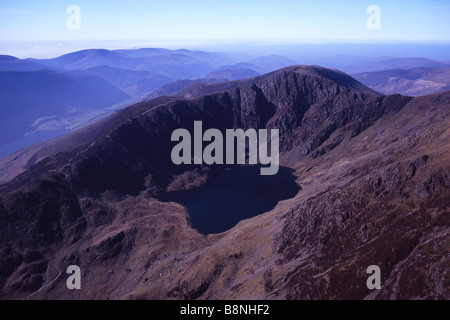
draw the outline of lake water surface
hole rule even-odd
[[[243,166],[225,170],[220,174],[212,178],[204,185],[196,189],[185,191],[175,191],[166,193],[157,197],[162,201],[174,201],[186,207],[192,227],[202,234],[218,233],[226,231],[236,225],[239,221],[253,217],[271,210],[276,206],[279,201],[294,197],[301,188],[295,181],[294,170],[280,166],[278,174],[271,176],[260,176],[260,166]]]

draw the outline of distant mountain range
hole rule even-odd
[[[15,57],[6,55],[0,55],[0,71],[36,71],[46,69],[50,69],[48,66],[41,64],[32,61],[19,59]]]
[[[86,116],[127,100],[129,96],[106,81],[98,77],[87,75],[73,75],[46,70],[39,71],[0,71],[0,156],[4,156],[9,153],[15,151],[19,148],[37,142],[35,138],[51,138],[68,131],[87,121]]]
[[[82,70],[73,71],[70,73],[88,75],[95,75],[109,82],[121,90],[131,95],[136,96],[157,90],[163,85],[172,82],[174,78],[169,78],[159,73],[148,71],[138,71],[122,69],[117,68],[105,65],[102,66],[94,67]]]
[[[255,77],[260,74],[254,70],[258,68],[253,65],[248,65],[250,66],[239,64],[235,64],[237,65],[225,66],[213,71],[208,74],[203,78],[208,79],[219,79],[223,81],[232,80],[236,80]]]
[[[0,130],[0,157],[37,142],[52,138],[96,119],[109,113],[114,109],[133,102],[162,96],[191,97],[213,92],[219,88],[226,90],[234,86],[229,81],[248,79],[301,62],[279,55],[273,55],[254,57],[241,54],[152,48],[121,50],[89,49],[71,53],[51,59],[20,59],[7,55],[0,56],[0,68],[3,83],[9,83],[9,87],[0,88],[1,108],[5,125]],[[397,93],[408,95],[420,95],[444,90],[448,87],[447,64],[422,58],[400,58],[390,57],[372,58],[341,55],[326,59],[310,59],[313,63],[343,70],[349,73],[356,73],[356,78],[375,90],[386,94]],[[396,69],[414,69],[415,71],[403,72]],[[36,72],[21,75],[11,72]],[[385,73],[369,74],[381,70]],[[50,86],[45,84],[54,82],[57,84]],[[60,82],[56,79],[65,79]]]
[[[184,79],[190,83],[201,81],[214,82],[249,78],[259,75],[258,71],[271,70],[293,64],[293,61],[281,56],[271,56],[254,59],[253,63],[241,63],[235,59],[243,55],[183,50],[151,49],[123,50],[90,49],[67,54],[53,59],[20,59],[7,55],[0,56],[0,69],[3,86],[0,90],[0,103],[2,115],[0,134],[0,157],[37,142],[55,137],[112,111],[116,107],[128,101],[138,101],[165,85]],[[35,72],[21,74],[12,72]]]
[[[428,68],[441,68],[450,67],[450,64],[432,60],[421,57],[406,58],[392,57],[363,57],[348,55],[338,55],[327,58],[311,59],[306,59],[307,62],[341,70],[349,74],[355,74],[365,72],[386,71],[384,70],[401,69]]]
[[[358,80],[368,86],[384,94],[390,94],[399,93],[404,95],[419,96],[443,91],[450,90],[450,68],[414,68],[412,69],[398,69],[373,72],[366,72],[352,75]]]

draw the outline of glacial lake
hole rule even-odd
[[[292,169],[285,167],[280,167],[278,173],[272,176],[260,176],[260,166],[242,166],[226,170],[218,175],[213,177],[199,188],[185,191],[173,191],[159,195],[158,200],[166,202],[171,201],[176,202],[186,207],[192,228],[204,235],[223,232],[232,228],[241,220],[251,218],[271,210],[282,200],[293,198],[302,188],[295,182],[296,178]]]

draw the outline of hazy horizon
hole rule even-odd
[[[329,50],[328,55],[343,54],[360,54],[369,56],[392,55],[389,50],[383,50],[381,46],[408,46],[409,56],[426,56],[421,52],[434,52],[424,47],[438,48],[435,55],[426,57],[432,59],[450,59],[449,54],[444,54],[442,50],[450,48],[450,21],[447,17],[450,10],[450,3],[443,0],[426,1],[420,0],[411,1],[401,0],[396,2],[381,0],[375,2],[350,0],[338,2],[327,0],[310,2],[289,0],[269,1],[243,1],[209,2],[201,0],[182,1],[176,0],[166,3],[136,0],[130,1],[94,2],[85,0],[49,2],[39,2],[0,0],[0,53],[13,55],[20,58],[51,58],[70,52],[92,48],[119,49],[153,47],[176,49],[235,51],[259,54],[257,49],[266,48],[274,49],[274,53],[284,54],[280,47],[305,46],[309,48],[308,54],[319,56],[321,52],[310,47],[325,45],[333,46],[350,44],[350,50]],[[375,52],[362,48],[375,46]]]
[[[321,41],[311,42],[255,41],[212,41],[206,42],[194,41],[190,42],[182,41],[155,41],[147,40],[137,41],[120,40],[116,41],[96,41],[63,43],[65,42],[48,42],[44,43],[30,42],[0,42],[0,55],[10,55],[22,59],[32,58],[39,59],[49,59],[58,57],[66,54],[83,50],[94,49],[120,50],[127,49],[160,48],[175,50],[185,49],[195,51],[224,52],[230,52],[247,54],[254,57],[259,56],[276,54],[286,56],[292,59],[311,58],[328,58],[340,55],[367,57],[378,57],[389,56],[405,58],[421,57],[433,60],[442,61],[450,60],[450,43],[402,42],[391,43],[377,42],[368,43],[355,41],[349,42],[327,42]]]

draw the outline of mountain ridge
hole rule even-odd
[[[207,89],[189,97],[192,98],[207,94],[209,94],[226,91],[244,85],[250,86],[254,83],[261,81],[270,81],[271,77],[277,77],[278,75],[289,74],[287,73],[296,74],[294,73],[301,74],[306,72],[305,75],[309,77],[320,77],[317,70],[324,71],[321,69],[316,69],[316,67],[311,67],[311,70],[303,66],[301,67],[292,67],[286,68],[261,76],[251,79],[239,80],[226,82],[224,83],[212,84],[212,86]],[[361,93],[374,93],[374,91],[365,87],[360,84],[358,85],[356,81],[347,76],[345,76],[342,78],[344,82],[343,87],[344,87],[350,83],[350,88],[361,91]],[[334,76],[331,76],[339,80],[343,73],[330,73]],[[141,106],[145,103],[140,103],[142,104],[137,104],[137,106]],[[129,111],[120,112],[125,114]],[[66,144],[71,145],[71,142]],[[34,157],[29,157],[30,160]],[[161,99],[164,100],[163,96]],[[328,80],[332,81],[333,80],[327,79]]]
[[[185,87],[180,90],[168,94],[168,96],[187,98],[197,97],[202,95],[229,90],[248,83],[269,77],[281,72],[294,72],[312,76],[325,78],[339,83],[345,87],[358,91],[375,94],[380,94],[375,91],[367,87],[353,78],[346,74],[334,69],[327,69],[322,67],[316,66],[295,65],[254,77],[254,78],[231,81],[207,83],[204,81],[197,81],[193,84]]]

